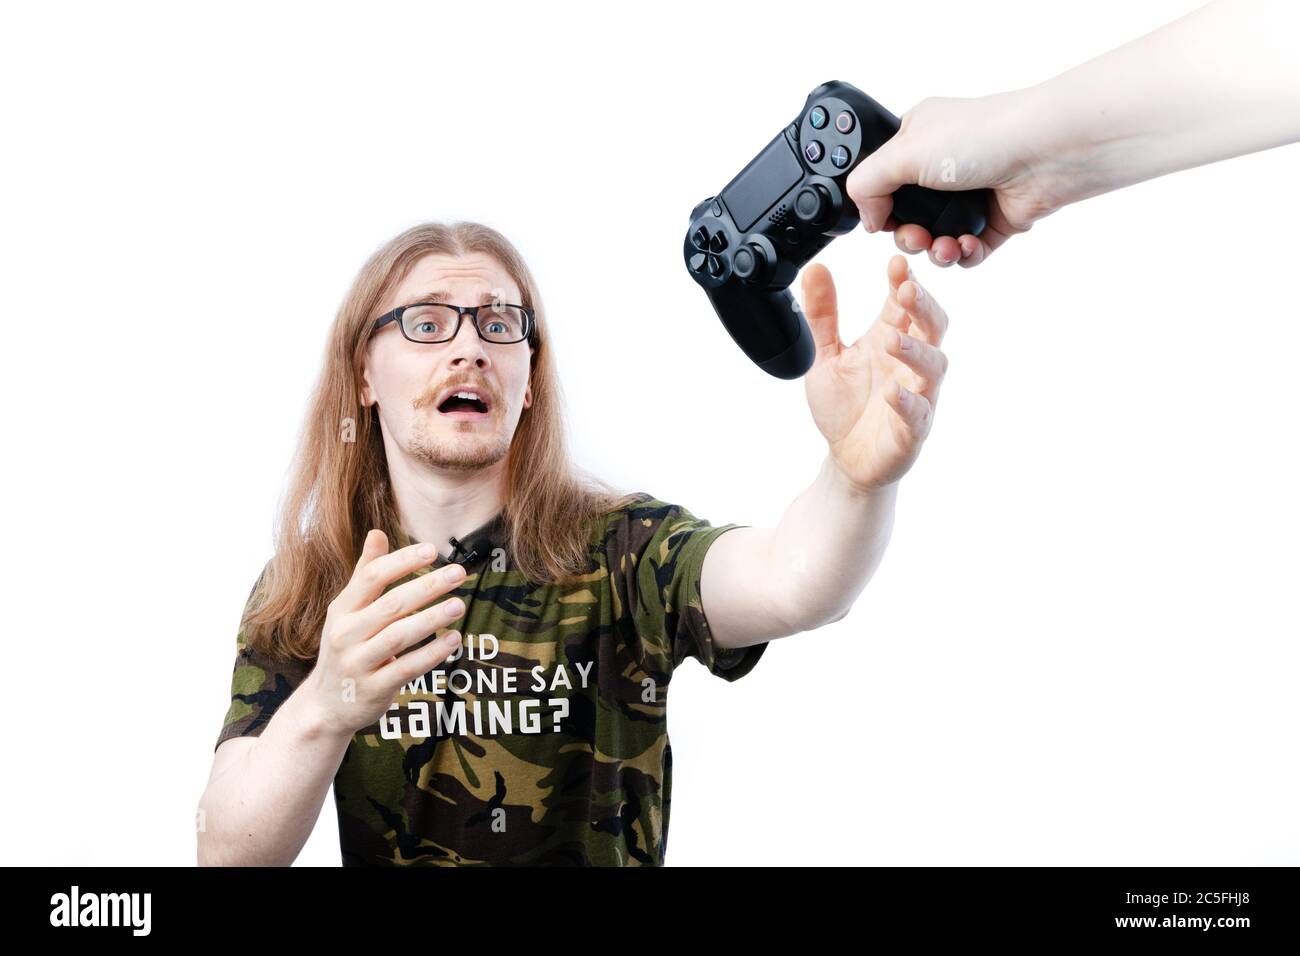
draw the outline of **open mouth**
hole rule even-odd
[[[489,417],[489,407],[486,401],[478,396],[476,392],[467,390],[454,393],[437,406],[438,412],[448,418],[470,420],[485,419]]]

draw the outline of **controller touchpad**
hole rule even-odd
[[[740,232],[746,232],[773,203],[803,178],[804,170],[783,134],[774,139],[720,194]]]

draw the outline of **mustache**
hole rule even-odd
[[[413,406],[418,410],[428,407],[437,407],[439,395],[464,389],[472,389],[487,397],[491,408],[495,408],[498,403],[496,394],[483,382],[479,380],[465,380],[463,381],[446,383],[434,389],[428,390],[413,402]]]

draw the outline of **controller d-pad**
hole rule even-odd
[[[721,277],[725,270],[723,258],[717,255],[702,253],[697,253],[690,257],[689,263],[691,270],[699,275],[706,271],[714,277]]]
[[[710,231],[707,226],[702,225],[691,234],[691,245],[697,250],[688,261],[689,267],[694,273],[701,274],[706,273],[715,278],[720,278],[727,272],[724,253],[728,246],[727,236],[724,230]]]
[[[690,258],[689,263],[691,270],[696,273],[702,273],[706,271],[715,278],[723,275],[725,268],[722,258],[716,255],[697,253]]]

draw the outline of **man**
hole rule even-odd
[[[430,223],[405,231],[375,253],[359,274],[335,321],[277,530],[277,548],[251,592],[238,635],[231,701],[201,805],[200,864],[288,864],[299,854],[333,781],[344,864],[514,864],[659,865],[665,862],[672,770],[665,712],[671,673],[689,655],[729,682],[751,671],[769,641],[841,619],[876,568],[890,535],[896,488],[927,435],[947,361],[939,348],[948,320],[896,255],[887,268],[890,291],[876,324],[850,348],[840,342],[833,282],[822,265],[806,269],[802,292],[818,355],[804,382],[813,417],[830,446],[819,476],[772,528],[710,524],[645,492],[622,495],[580,476],[567,457],[554,361],[538,288],[521,256],[500,233],[475,223]]]

